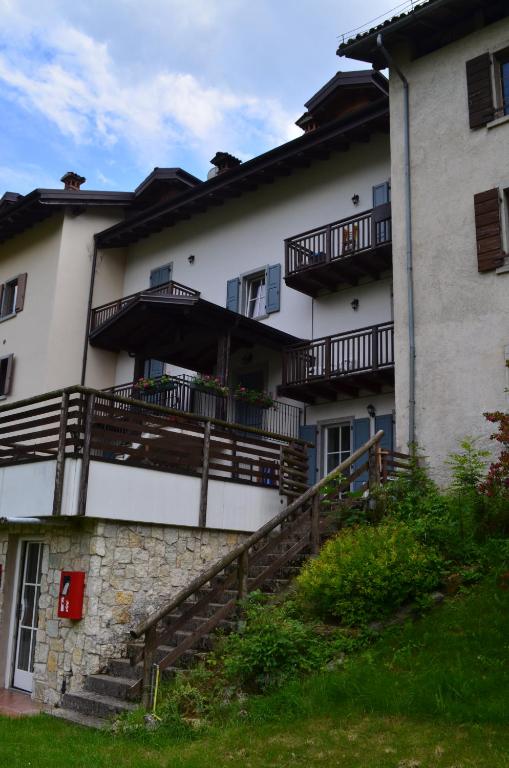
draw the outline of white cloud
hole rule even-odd
[[[246,150],[255,143],[272,146],[300,134],[293,124],[294,116],[288,115],[278,102],[213,86],[187,72],[161,71],[150,73],[135,82],[126,81],[121,70],[115,66],[108,46],[68,24],[50,25],[45,29],[38,25],[23,24],[9,0],[0,0],[0,6],[11,20],[0,37],[0,78],[8,95],[28,110],[35,110],[57,126],[60,132],[77,144],[89,144],[110,147],[120,142],[125,143],[142,170],[171,161],[173,147],[184,147],[207,161],[218,149],[246,155]],[[217,5],[213,11],[205,0],[195,0],[194,7],[209,8],[209,16],[204,11],[203,22],[212,24]],[[187,6],[179,1],[174,7],[180,11],[179,24],[191,23],[192,13],[183,10]],[[9,28],[17,33],[9,35]]]

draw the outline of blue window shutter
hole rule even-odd
[[[299,428],[299,437],[308,442],[313,443],[313,447],[307,449],[308,459],[308,476],[307,481],[310,486],[315,484],[317,481],[317,450],[316,446],[317,440],[317,425],[301,425]]]
[[[378,185],[373,186],[373,208],[386,204],[390,202],[390,186],[389,182],[385,182]]]
[[[280,310],[281,277],[281,264],[270,265],[267,269],[266,304],[266,312],[269,314]]]
[[[353,432],[352,436],[353,442],[353,452],[366,443],[370,437],[370,418],[362,418],[353,420]],[[366,471],[353,482],[353,490],[360,490],[365,482],[368,480],[368,472]],[[367,455],[363,455],[353,466],[353,472],[367,460]]]
[[[162,267],[157,268],[151,271],[150,276],[150,287],[153,288],[169,283],[172,277],[172,264],[169,264]]]
[[[230,310],[235,312],[239,312],[240,290],[240,280],[238,277],[227,281],[227,291],[226,308]]]
[[[384,435],[381,440],[380,444],[383,449],[389,450],[393,450],[394,443],[393,432],[393,418],[392,414],[386,414],[386,415],[375,416],[375,431],[382,430],[384,431]]]

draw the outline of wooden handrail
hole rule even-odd
[[[302,238],[322,231],[326,232],[328,228],[331,228],[336,226],[354,222],[360,219],[364,218],[372,213],[373,209],[368,209],[353,216],[346,217],[342,219],[331,222],[321,226],[316,227],[289,237],[285,239],[285,243],[291,245],[293,240],[297,240]]]
[[[325,342],[343,338],[354,337],[360,334],[368,332],[376,332],[380,330],[390,329],[394,327],[394,321],[391,320],[381,323],[352,330],[317,338],[303,344],[290,345],[283,350],[286,352],[290,352],[304,350],[315,345]]]
[[[379,430],[375,435],[333,470],[307,490],[278,514],[213,565],[193,580],[168,603],[130,631],[131,637],[135,639],[140,637],[153,628],[165,617],[177,608],[188,598],[241,556],[268,534],[284,522],[287,517],[308,502],[328,484],[355,463],[362,455],[368,451],[380,441],[384,434],[383,430]]]
[[[199,291],[198,291],[173,280],[171,280],[166,283],[152,288],[149,287],[123,297],[107,302],[92,309],[92,313],[97,313],[108,308],[117,305],[121,306],[143,294],[151,294],[161,292],[166,288],[170,287],[175,287],[183,293],[178,295],[187,295],[191,297],[200,295]]]

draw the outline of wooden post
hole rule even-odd
[[[382,450],[380,442],[379,442],[374,445],[375,457],[375,481],[377,485],[381,485],[382,469]]]
[[[66,442],[69,402],[69,394],[65,391],[62,395],[60,417],[59,433],[55,477],[52,514],[56,516],[60,515],[61,511],[65,465]]]
[[[326,378],[330,378],[331,374],[331,337],[327,337],[325,340],[324,357],[324,374]]]
[[[200,494],[199,516],[198,525],[202,528],[206,527],[206,523],[208,496],[209,465],[210,459],[211,426],[211,422],[207,421],[204,430],[203,456],[202,461],[202,472]]]
[[[90,450],[92,431],[92,426],[96,396],[93,394],[89,394],[86,406],[86,410],[84,426],[84,434],[82,456],[82,462],[78,502],[78,508],[77,512],[78,516],[84,516],[86,512],[86,507],[90,459]]]
[[[372,368],[377,369],[379,364],[378,347],[378,338],[379,340],[378,326],[374,326],[372,330]]]
[[[328,223],[326,233],[326,261],[327,263],[331,261],[332,251],[332,240],[331,233],[332,229],[331,224]]]
[[[157,644],[157,637],[156,626],[155,624],[145,631],[143,674],[142,704],[147,710],[151,707],[152,681],[152,670],[155,652]]]
[[[229,332],[219,338],[217,352],[217,374],[224,386],[228,385],[229,378],[230,358],[231,337]]]
[[[316,492],[312,499],[311,516],[311,529],[310,533],[311,553],[314,555],[318,554],[320,547],[320,493]]]
[[[380,453],[379,442],[375,445],[370,447],[368,454],[368,486],[369,490],[372,490],[380,484]]]
[[[240,602],[246,599],[248,592],[248,581],[249,559],[248,550],[246,549],[239,555],[238,562],[238,601]]]

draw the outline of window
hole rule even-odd
[[[226,308],[234,312],[241,313],[252,319],[258,319],[272,313],[280,310],[281,274],[281,264],[275,264],[232,279],[227,282]]]
[[[324,474],[327,474],[336,468],[338,465],[349,457],[351,452],[351,428],[350,423],[343,423],[325,427],[325,445],[324,466],[325,470]]]
[[[13,368],[14,357],[12,354],[0,358],[0,397],[4,397],[10,394],[11,389]]]
[[[497,79],[498,97],[498,112],[500,116],[505,115],[509,115],[509,52],[506,52],[498,58],[498,75]]]
[[[509,114],[509,50],[505,49],[494,54],[486,53],[466,62],[467,85],[469,116],[470,127],[474,129],[485,126],[495,119]]]
[[[245,279],[244,288],[244,300],[245,302],[243,314],[251,318],[258,318],[266,314],[265,304],[266,290],[266,277],[265,272]]]
[[[24,306],[24,302],[27,277],[26,273],[11,279],[0,285],[0,319],[10,317],[21,311]]]

